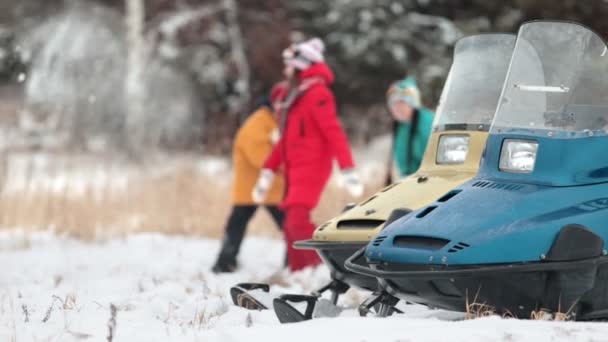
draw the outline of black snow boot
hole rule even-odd
[[[222,258],[220,258],[214,265],[212,268],[212,272],[215,273],[230,273],[234,272],[237,268],[237,266],[236,261],[232,260],[230,261],[226,260],[222,260]]]

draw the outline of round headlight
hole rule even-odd
[[[468,153],[469,141],[469,135],[441,135],[439,141],[436,160],[437,164],[460,164],[465,162]]]

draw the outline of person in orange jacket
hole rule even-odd
[[[279,140],[279,132],[277,120],[269,102],[265,100],[254,113],[250,115],[238,131],[234,140],[233,149],[233,159],[234,171],[232,191],[232,211],[227,221],[223,243],[216,262],[211,270],[216,273],[233,272],[237,266],[237,257],[248,223],[256,211],[259,205],[263,205],[271,215],[277,225],[281,229],[284,216],[278,205],[282,200],[284,192],[284,182],[283,177],[276,177],[273,182],[268,194],[263,203],[258,204],[253,200],[251,195],[263,165],[273,148],[274,143]]]

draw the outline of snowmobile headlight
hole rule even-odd
[[[442,135],[439,139],[436,161],[437,164],[461,164],[465,162],[468,153],[469,141],[469,135]]]
[[[505,139],[502,146],[499,164],[500,170],[509,172],[524,173],[531,173],[534,169],[538,148],[538,142],[529,140],[509,139]]]

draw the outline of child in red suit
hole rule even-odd
[[[333,160],[336,159],[342,172],[343,183],[352,196],[360,196],[364,189],[354,169],[354,163],[350,147],[346,136],[337,117],[335,101],[333,94],[329,87],[334,81],[334,75],[323,59],[324,45],[320,39],[315,38],[290,47],[283,54],[287,81],[275,87],[282,92],[274,106],[281,119],[281,138],[265,163],[253,193],[253,199],[262,202],[279,167],[284,166],[287,192],[281,205],[285,212],[284,228],[288,251],[288,265],[292,271],[319,264],[320,260],[315,251],[297,250],[292,247],[293,242],[311,238],[315,227],[311,220],[311,212],[318,204],[321,194],[331,175]]]

